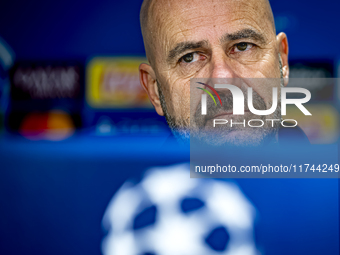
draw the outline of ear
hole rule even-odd
[[[154,70],[153,69],[150,65],[143,63],[139,65],[139,76],[140,82],[142,86],[148,95],[148,96],[156,111],[159,115],[164,116],[159,97],[157,82]]]
[[[276,38],[280,55],[281,55],[282,67],[284,82],[284,86],[288,85],[289,75],[288,54],[288,42],[287,37],[285,33],[279,33]]]

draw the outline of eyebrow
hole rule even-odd
[[[252,29],[245,29],[232,33],[227,33],[221,37],[220,41],[221,43],[229,41],[233,41],[241,39],[252,39],[257,41],[261,43],[261,44],[265,44],[266,42],[264,35]]]
[[[266,42],[264,35],[252,29],[243,29],[234,33],[227,33],[221,37],[220,42],[222,43],[230,41],[233,41],[241,39],[252,39],[262,44],[265,44]],[[180,55],[184,52],[191,49],[196,49],[201,48],[208,45],[209,44],[207,40],[204,40],[196,42],[191,41],[187,42],[181,42],[176,45],[169,53],[167,59],[167,63],[171,63]]]
[[[169,63],[172,62],[178,56],[184,52],[191,49],[196,49],[201,48],[208,45],[208,41],[204,40],[203,41],[193,42],[183,42],[179,43],[169,52],[167,60]]]

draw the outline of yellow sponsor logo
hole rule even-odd
[[[87,66],[86,73],[86,97],[89,105],[95,108],[149,108],[152,106],[145,91],[140,84],[138,68],[141,62],[147,63],[146,58],[130,57],[108,58],[99,58],[99,57],[91,60]]]
[[[331,104],[323,103],[317,104],[309,104],[306,106],[311,113],[312,111],[312,116],[306,116],[301,113],[301,111],[294,106],[287,106],[287,115],[285,118],[293,119],[297,120],[298,124],[303,130],[308,137],[310,142],[313,144],[328,144],[337,142],[339,138],[339,129],[340,117],[338,112],[336,108]]]

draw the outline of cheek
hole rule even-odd
[[[254,60],[246,62],[239,62],[235,61],[235,65],[234,68],[237,72],[238,76],[244,78],[280,78],[280,72],[278,55],[274,49],[266,49],[262,55],[261,53],[261,58]]]
[[[280,92],[281,88],[280,82],[282,81],[278,78],[263,78],[259,79],[249,79],[247,83],[248,83],[248,86],[252,88],[254,94],[254,91],[263,99],[267,107],[268,110],[272,107],[273,99],[273,88],[277,88],[277,93],[278,103],[280,100]]]
[[[267,54],[265,54],[262,60],[258,62],[258,72],[265,78],[280,78],[280,68],[278,56],[274,52],[270,52]]]
[[[175,113],[175,115],[180,117],[184,119],[187,119],[190,115],[190,90],[191,92],[190,85],[190,80],[182,80],[178,79],[174,84],[173,93],[174,97],[173,106]]]
[[[179,118],[187,119],[190,115],[190,80],[188,79],[182,80],[184,79],[171,79],[168,75],[168,77],[163,84],[167,84],[166,94],[163,95],[167,98],[166,99],[167,107],[169,112],[172,116],[181,117]]]
[[[253,86],[253,88],[263,99],[266,104],[268,110],[272,106],[273,96],[273,88],[277,88],[278,94],[278,102],[280,99],[280,89],[281,85],[279,61],[273,54],[268,54],[263,60],[258,63],[258,71],[254,77],[262,79],[253,79],[257,80]]]

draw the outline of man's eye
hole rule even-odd
[[[188,63],[190,63],[193,59],[194,58],[193,53],[190,53],[188,54],[184,56],[183,55],[183,60]]]
[[[236,43],[234,50],[236,52],[241,52],[246,51],[252,48],[253,46],[253,44],[249,43],[242,42],[237,44]]]
[[[197,53],[189,53],[185,55],[180,59],[180,62],[191,63],[197,61],[199,58],[199,54]]]

